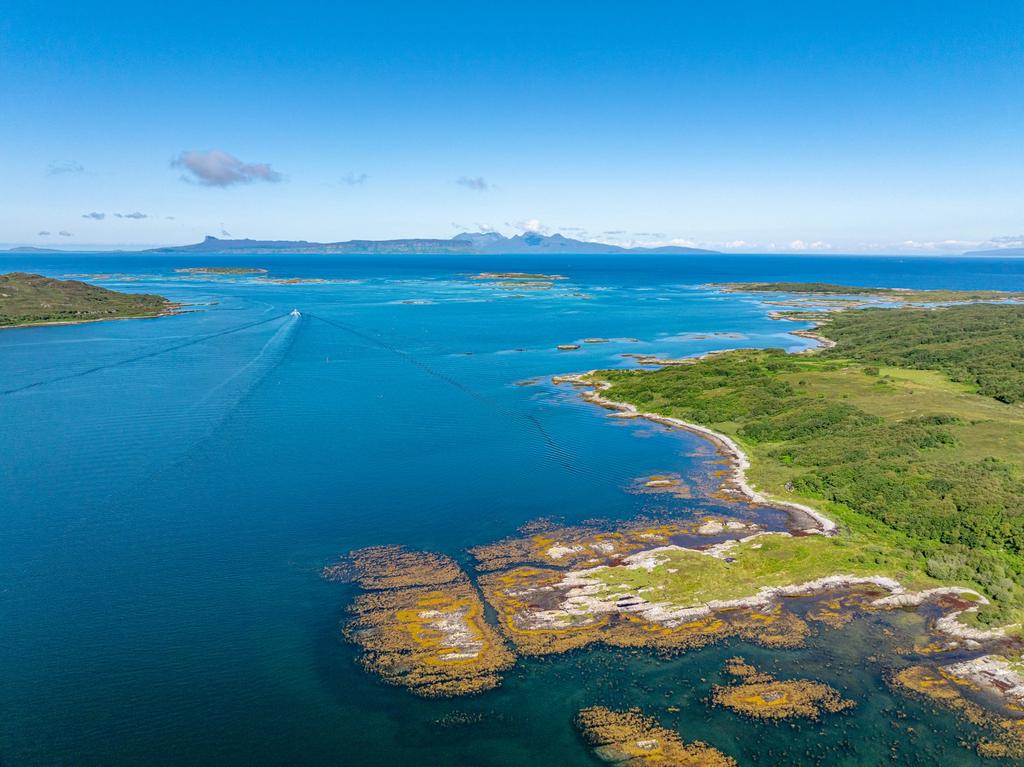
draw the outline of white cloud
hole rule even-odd
[[[283,176],[266,163],[247,163],[228,153],[220,150],[201,151],[197,150],[184,151],[171,163],[173,167],[183,168],[186,172],[182,179],[208,186],[226,187],[232,185],[262,181],[274,183],[283,180]]]
[[[814,251],[829,250],[834,249],[831,244],[821,241],[808,242],[798,239],[790,242],[788,246],[790,250],[797,251],[805,251],[810,250]]]
[[[49,231],[43,230],[45,231],[40,231],[38,232],[38,236],[51,236],[51,232]]]
[[[100,221],[105,219],[105,213],[95,211],[82,215],[82,218],[95,220]]]
[[[71,237],[74,235],[68,231],[62,230],[58,232],[58,235],[64,237]]]
[[[539,219],[535,218],[532,218],[506,224],[512,228],[517,229],[525,233],[530,233],[547,234],[551,231],[550,227],[543,225]]]
[[[490,189],[490,185],[487,180],[479,176],[473,177],[463,176],[456,180],[457,184],[476,191],[486,191]]]
[[[145,219],[149,217],[148,215],[137,211],[130,213],[117,213],[113,214],[115,217],[123,219]]]

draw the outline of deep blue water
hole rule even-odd
[[[570,727],[576,709],[594,703],[641,705],[690,738],[702,738],[750,764],[879,764],[895,749],[901,764],[978,764],[979,759],[957,745],[957,721],[887,692],[878,669],[863,660],[878,639],[862,624],[815,640],[807,650],[775,654],[743,645],[714,648],[667,661],[640,653],[597,651],[519,663],[499,690],[465,701],[421,701],[360,671],[337,630],[352,589],[319,580],[318,569],[353,547],[396,542],[464,557],[466,547],[503,537],[538,516],[627,518],[643,512],[688,514],[718,502],[629,494],[634,477],[676,470],[700,487],[715,457],[696,437],[614,420],[551,384],[516,386],[525,379],[627,364],[626,351],[679,356],[738,346],[803,347],[757,298],[721,294],[701,286],[713,281],[802,280],[885,286],[1024,289],[1024,260],[819,257],[208,257],[66,254],[0,257],[0,271],[113,275],[93,281],[119,289],[160,293],[194,310],[169,318],[0,331],[0,765],[347,764],[585,765],[595,763]],[[752,725],[703,704],[722,659],[738,652],[831,681],[860,703],[855,712],[801,728]],[[565,274],[552,291],[516,294],[464,278],[483,269]],[[328,284],[268,285],[252,278],[182,277],[174,268],[213,265],[261,266],[275,277],[323,277]],[[435,723],[449,711],[483,712],[483,722],[452,730]],[[597,336],[620,340],[560,353],[555,346]]]

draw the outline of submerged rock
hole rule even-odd
[[[824,712],[835,713],[855,707],[854,701],[843,699],[838,691],[828,685],[818,681],[801,679],[781,681],[768,674],[762,673],[738,656],[727,661],[726,671],[742,680],[736,684],[714,686],[712,694],[713,703],[753,718],[776,720],[803,717],[817,720]]]

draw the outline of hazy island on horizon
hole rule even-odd
[[[638,247],[628,248],[609,244],[571,239],[560,234],[548,235],[533,232],[507,237],[496,232],[469,232],[456,235],[450,239],[420,238],[385,240],[352,240],[327,243],[285,240],[223,239],[208,235],[202,242],[189,245],[154,248],[143,252],[164,253],[185,252],[253,254],[277,253],[370,255],[374,254],[473,255],[539,253],[604,254],[646,253],[655,254],[713,254],[719,251],[680,246]]]

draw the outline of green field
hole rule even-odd
[[[762,588],[804,583],[835,574],[860,576],[881,575],[899,580],[903,585],[911,588],[937,585],[934,581],[922,573],[913,556],[874,546],[861,537],[847,535],[830,538],[822,536],[789,537],[765,535],[737,545],[727,553],[731,561],[688,550],[666,551],[663,557],[666,561],[650,571],[633,567],[611,567],[593,572],[594,577],[608,585],[612,594],[639,593],[656,602],[667,602],[678,607],[697,607],[714,600],[731,600],[753,596]]]
[[[931,580],[977,588],[994,602],[979,613],[981,622],[1004,623],[1024,613],[1024,412],[1015,393],[1024,390],[1024,358],[1019,345],[1024,332],[1024,307],[978,304],[931,310],[910,309],[858,310],[835,314],[819,332],[838,341],[836,348],[814,355],[791,355],[778,350],[738,351],[710,357],[693,364],[650,371],[602,371],[595,376],[612,384],[609,398],[707,426],[732,436],[751,457],[750,482],[770,495],[818,507],[843,524],[843,533],[831,543],[798,544],[834,548],[827,555],[806,560],[798,575],[815,577],[837,572],[874,572],[917,581]],[[730,589],[737,583],[758,584],[765,575],[755,557],[746,557],[747,564],[732,570]]]
[[[175,306],[166,299],[158,295],[122,293],[75,280],[58,280],[35,274],[13,272],[0,275],[0,327],[8,327],[39,324],[77,322],[111,319],[148,317],[157,316],[171,311]]]

